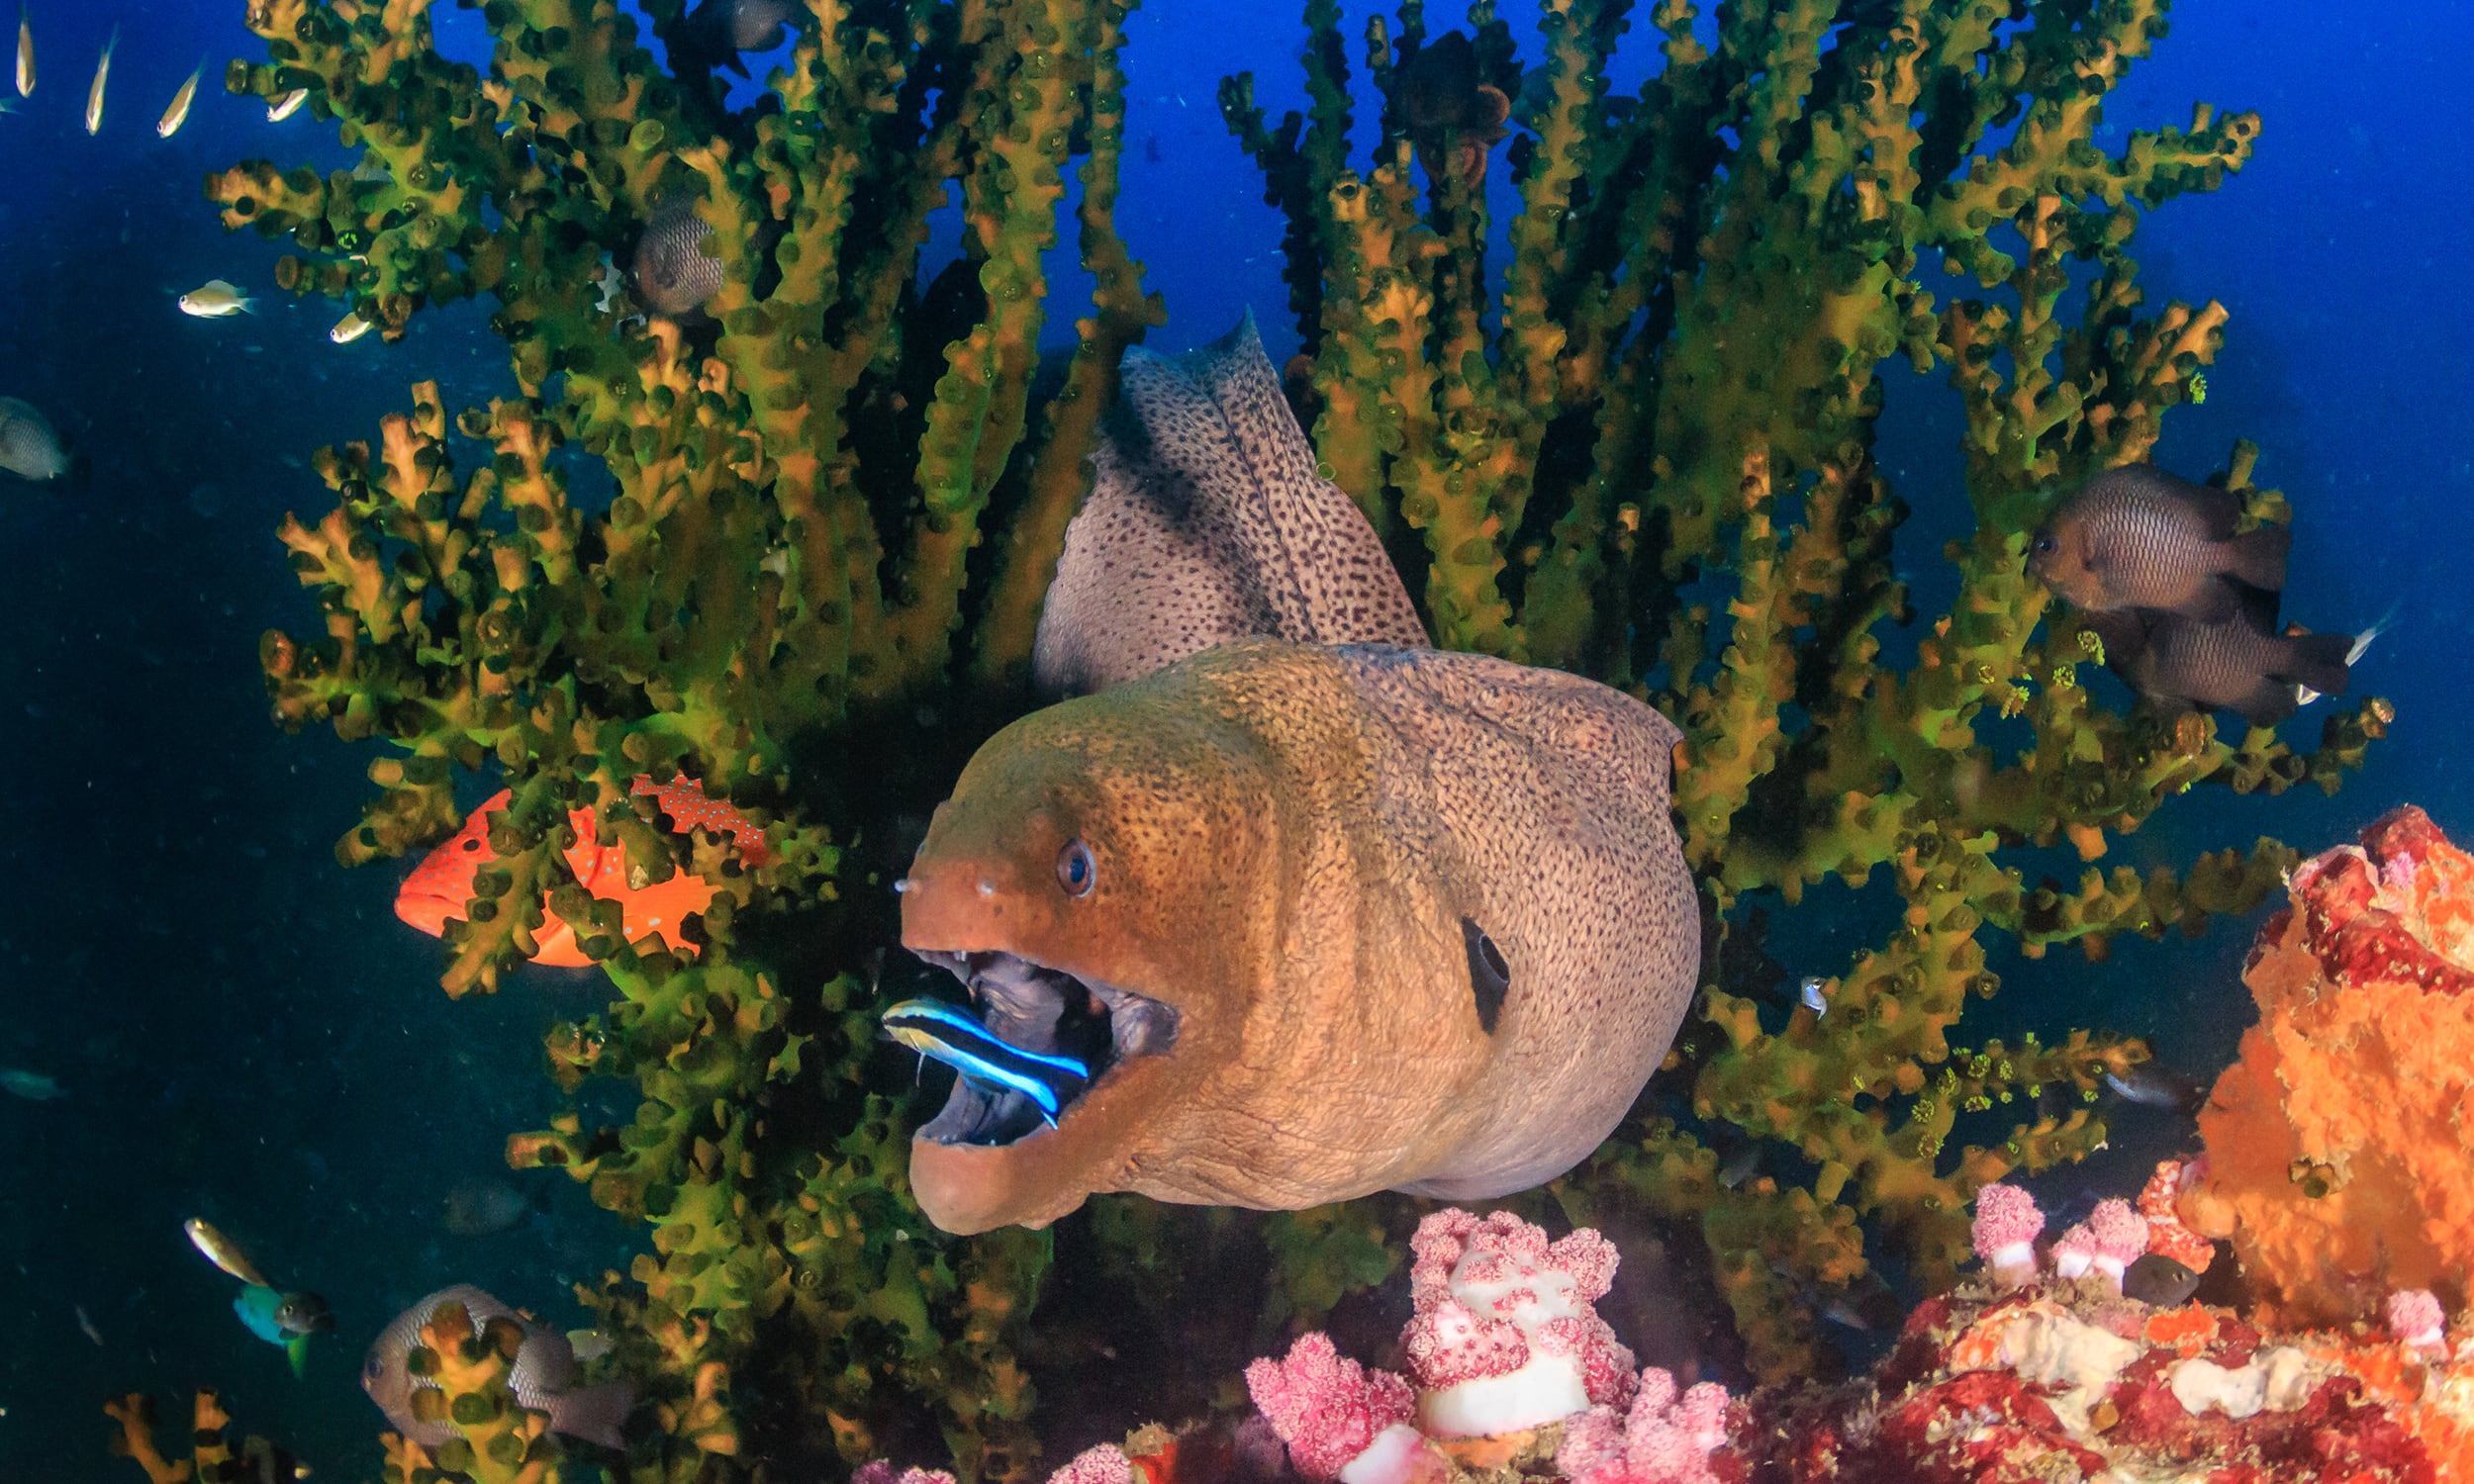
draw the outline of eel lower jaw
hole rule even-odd
[[[1177,1040],[1179,1013],[1173,1006],[1134,991],[1061,971],[1003,951],[912,950],[915,956],[954,974],[970,991],[972,1005],[990,1034],[1023,1052],[1075,1058],[1090,1069],[1089,1079],[1048,1119],[1028,1095],[958,1075],[944,1108],[917,1132],[919,1137],[944,1145],[1006,1146],[1071,1117],[1085,1096],[1130,1060],[1169,1054]]]

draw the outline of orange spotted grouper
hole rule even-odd
[[[1017,721],[983,746],[935,815],[904,885],[904,944],[962,979],[987,1030],[1012,1048],[1078,1058],[1093,1076],[1050,1124],[1028,1098],[967,1075],[913,1140],[910,1182],[928,1217],[957,1234],[1054,1221],[1097,1191],[1130,1190],[1173,1201],[1298,1209],[1389,1188],[1458,1201],[1500,1196],[1562,1174],[1610,1134],[1665,1052],[1693,993],[1699,964],[1696,895],[1667,814],[1674,726],[1635,698],[1589,680],[1477,655],[1379,645],[1309,646],[1257,638],[1225,644],[1128,685],[1055,705]]]
[[[1320,477],[1248,320],[1222,341],[1175,359],[1130,353],[1090,502],[1074,521],[1036,642],[1039,680],[1082,695],[1017,721],[982,747],[934,817],[903,887],[904,944],[962,980],[985,1038],[947,1018],[937,1056],[963,1069],[943,1109],[913,1137],[910,1180],[927,1216],[955,1233],[1053,1222],[1098,1191],[1137,1191],[1163,1200],[1295,1209],[1390,1188],[1464,1201],[1510,1193],[1563,1173],[1612,1132],[1665,1053],[1691,999],[1700,959],[1696,895],[1668,814],[1673,724],[1624,693],[1564,673],[1432,649],[1373,529],[1343,492]],[[1006,1060],[989,1041],[1077,1069],[1024,1092],[988,1068]]]
[[[569,813],[577,842],[562,853],[577,881],[596,896],[621,904],[624,938],[633,943],[652,933],[673,949],[693,950],[677,933],[681,920],[710,906],[714,889],[686,869],[664,881],[630,885],[624,851],[618,843],[597,844],[594,811],[580,808]],[[431,936],[442,935],[449,920],[466,918],[478,869],[497,860],[486,839],[491,816],[508,808],[513,792],[503,789],[473,810],[460,832],[428,853],[407,879],[396,899],[397,916]],[[702,829],[729,835],[748,864],[761,866],[769,858],[763,831],[727,803],[708,797],[696,781],[682,774],[659,786],[648,777],[636,778],[631,792],[652,797],[680,834]],[[569,924],[545,907],[533,963],[564,967],[592,966]]]

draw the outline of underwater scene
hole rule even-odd
[[[2459,104],[2474,5],[2102,0],[22,0],[0,91],[0,509],[17,570],[0,689],[21,745],[0,933],[0,1480],[995,1484],[1930,1484],[2474,1480],[2474,780],[2458,765],[2473,687],[2473,145]]]

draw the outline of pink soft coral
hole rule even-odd
[[[1977,1192],[1972,1234],[1975,1252],[1987,1265],[1997,1281],[2014,1287],[2035,1278],[2037,1266],[2033,1244],[2045,1225],[2045,1219],[2031,1195],[2021,1187],[1997,1183],[1984,1186]]]
[[[926,1469],[914,1466],[898,1469],[890,1460],[878,1459],[862,1464],[853,1474],[853,1484],[956,1484],[955,1475],[948,1471]]]
[[[1401,1338],[1419,1393],[1421,1424],[1434,1436],[1489,1436],[1550,1423],[1593,1405],[1621,1406],[1631,1399],[1633,1359],[1591,1306],[1608,1291],[1618,1259],[1613,1245],[1586,1228],[1550,1243],[1543,1229],[1502,1210],[1481,1218],[1457,1207],[1426,1216],[1412,1240],[1411,1296],[1416,1313]]]
[[[1696,1385],[1678,1399],[1674,1376],[1662,1368],[1643,1370],[1628,1415],[1619,1416],[1612,1407],[1596,1407],[1568,1423],[1555,1465],[1572,1484],[1718,1484],[1709,1464],[1709,1453],[1725,1441],[1728,1398],[1724,1388],[1713,1383]]]
[[[1308,1480],[1333,1480],[1388,1427],[1408,1423],[1414,1413],[1414,1395],[1405,1379],[1384,1371],[1367,1371],[1353,1360],[1339,1356],[1328,1336],[1318,1332],[1299,1337],[1285,1360],[1259,1359],[1248,1366],[1245,1377],[1253,1401],[1288,1448],[1293,1467]]]
[[[2445,1318],[2440,1302],[2430,1290],[2409,1289],[2392,1293],[2386,1303],[2386,1315],[2391,1332],[2400,1343],[2412,1350],[2425,1351],[2444,1349]]]
[[[1051,1474],[1048,1484],[1133,1484],[1134,1474],[1130,1460],[1122,1449],[1112,1444],[1101,1443],[1086,1450]]]

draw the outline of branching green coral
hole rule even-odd
[[[1981,1182],[2086,1153],[2105,1133],[2085,1101],[2144,1050],[2113,1036],[1962,1055],[1949,1044],[1968,996],[1997,988],[1978,939],[1989,926],[2025,949],[2166,931],[2254,907],[2292,857],[2272,841],[2196,867],[2030,886],[2009,860],[2023,847],[2068,843],[2086,861],[2197,783],[2274,791],[2306,778],[2331,788],[2391,714],[2377,699],[2331,719],[2318,754],[2294,754],[2263,729],[2229,743],[2201,716],[2163,722],[2099,705],[2079,679],[2098,659],[2087,635],[2023,569],[2027,538],[2056,497],[2096,470],[2142,458],[2223,338],[2223,306],[2144,308],[2128,248],[2140,214],[2242,166],[2260,121],[2200,106],[2187,130],[2133,131],[2112,153],[2095,145],[2104,98],[2165,30],[2162,0],[1910,0],[1853,11],[1822,1],[1717,7],[1714,47],[1683,0],[1651,8],[1665,65],[1637,97],[1615,96],[1605,78],[1628,0],[1550,0],[1514,121],[1518,200],[1498,300],[1475,267],[1487,234],[1483,195],[1449,162],[1418,172],[1407,138],[1386,132],[1364,174],[1349,169],[1342,47],[1329,7],[1308,6],[1311,118],[1268,123],[1245,76],[1223,86],[1223,110],[1288,218],[1287,263],[1321,408],[1314,434],[1330,474],[1382,522],[1395,513],[1425,537],[1425,603],[1437,641],[1593,673],[1655,702],[1685,727],[1674,793],[1689,856],[1722,911],[1772,893],[1791,904],[1824,879],[1888,883],[1906,904],[1902,926],[1829,985],[1829,1011],[1764,1028],[1753,1002],[1720,983],[1684,1049],[1692,1095],[1669,1111],[1786,1144],[1810,1175],[1794,1188],[1726,1186],[1684,1125],[1660,1120],[1558,1187],[1570,1212],[1616,1188],[1700,1223],[1758,1368],[1774,1377],[1808,1363],[1812,1338],[1790,1295],[1843,1290],[1867,1263],[1858,1222],[1899,1242],[1914,1272],[1946,1281],[1963,1236],[1962,1205]],[[1891,550],[1906,511],[1870,453],[1889,361],[1945,372],[1963,397],[1970,532],[1948,546],[1959,597],[1915,639],[1912,665],[1884,665],[1884,633],[1912,617]],[[1401,48],[1424,40],[1422,6],[1368,32],[1368,70],[1390,96]],[[2246,444],[2225,477],[2259,519],[2286,518],[2281,498],[2253,488]],[[2029,1088],[2081,1104],[1999,1130],[1997,1111]],[[1469,13],[1480,48],[1511,45],[1483,2]],[[1935,266],[1982,294],[1942,301],[1926,285]]]
[[[751,1451],[793,1460],[820,1438],[857,1462],[889,1419],[924,1409],[967,1469],[1005,1478],[1031,1467],[1028,1380],[1012,1354],[1049,1248],[1021,1232],[956,1245],[930,1231],[905,1196],[903,1127],[865,1079],[874,1019],[859,970],[884,943],[902,815],[931,805],[977,738],[1006,716],[1120,352],[1161,317],[1112,225],[1123,112],[1120,0],[872,0],[811,10],[760,105],[725,111],[700,72],[666,75],[614,0],[491,0],[486,69],[438,56],[423,0],[258,0],[249,13],[270,60],[231,68],[229,87],[269,97],[304,87],[362,164],[328,176],[246,161],[208,182],[228,224],[290,237],[281,285],[341,298],[392,341],[428,307],[470,296],[494,302],[519,395],[456,412],[426,382],[377,439],[320,453],[336,509],[281,532],[327,618],[321,637],[267,636],[262,656],[279,719],[388,744],[362,824],[337,845],[347,864],[423,847],[453,827],[457,778],[494,767],[511,789],[464,923],[450,927],[449,993],[494,988],[555,914],[607,968],[617,996],[608,1013],[551,1033],[550,1064],[569,1089],[591,1074],[632,1078],[643,1095],[633,1124],[591,1129],[575,1114],[509,1143],[513,1163],[566,1167],[607,1208],[646,1222],[653,1249],[596,1292],[666,1435],[656,1477],[694,1477]],[[614,903],[592,899],[564,864],[579,807],[645,882],[692,871],[716,890],[679,949],[621,939]],[[627,300],[622,273],[648,221],[692,209],[725,280],[693,317],[644,317]],[[1081,156],[1080,257],[1098,283],[1061,393],[1040,417],[1030,398],[1067,167]],[[683,771],[766,830],[761,864],[724,839],[672,834],[633,782]],[[964,256],[920,289],[929,219],[959,190]],[[1013,522],[991,578],[975,588],[973,553],[994,510]],[[645,14],[675,44],[687,23],[680,0],[653,0]]]

